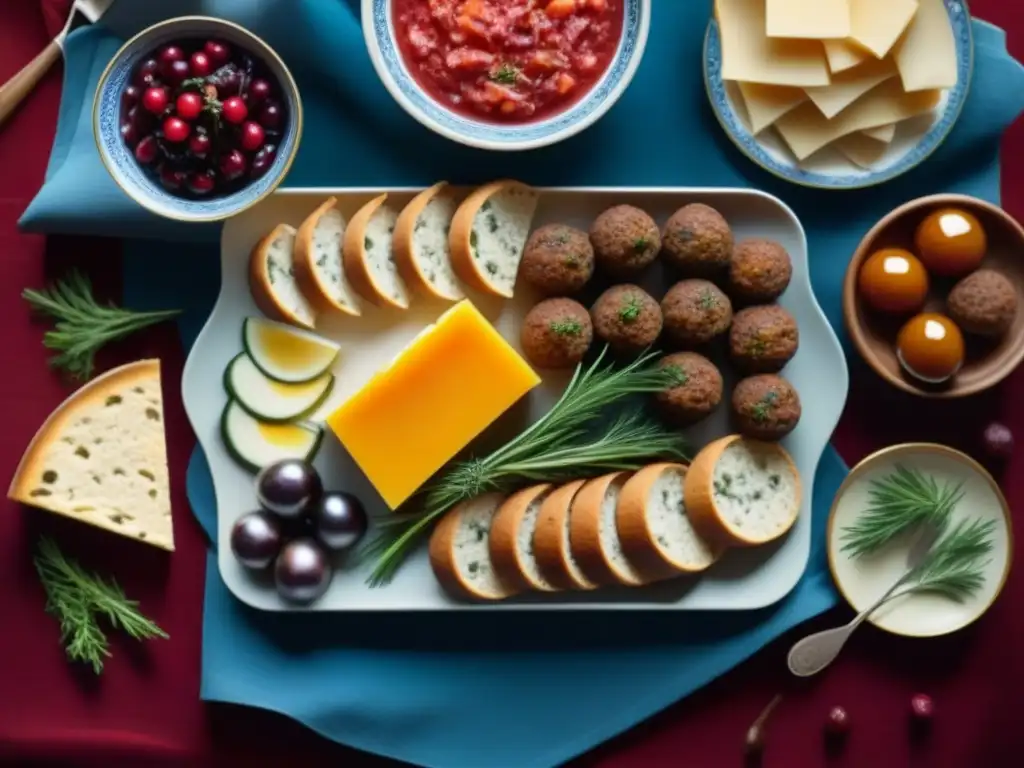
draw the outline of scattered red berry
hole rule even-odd
[[[209,153],[212,147],[212,142],[209,136],[204,133],[196,133],[191,138],[189,142],[189,150],[192,155],[198,159],[205,159]]]
[[[158,147],[157,142],[154,136],[150,135],[141,139],[135,148],[135,156],[137,161],[144,165],[148,165],[156,160]]]
[[[219,41],[212,40],[205,43],[203,50],[210,59],[214,66],[218,67],[226,63],[230,57],[230,50],[227,45]]]
[[[215,176],[212,170],[210,171],[200,172],[192,174],[188,180],[188,186],[189,190],[198,195],[203,195],[211,193],[215,187]]]
[[[254,157],[251,170],[251,175],[253,179],[259,178],[264,175],[273,163],[276,157],[276,148],[273,144],[268,144],[258,151]]]
[[[243,124],[240,140],[241,147],[248,151],[255,151],[261,148],[263,144],[265,136],[264,129],[257,123],[252,121],[248,121]]]
[[[154,88],[150,87],[144,92],[142,98],[142,104],[145,109],[153,114],[161,115],[168,105],[168,96],[167,91],[161,88]]]
[[[138,132],[134,124],[129,121],[125,121],[120,127],[120,132],[123,139],[127,146],[134,147],[138,139]]]
[[[226,99],[222,104],[222,114],[227,122],[235,124],[241,124],[246,118],[248,114],[248,110],[243,99],[237,96]]]
[[[185,141],[188,137],[191,130],[189,124],[183,120],[177,117],[168,117],[163,124],[163,135],[169,142],[178,143]]]
[[[182,82],[190,76],[190,67],[187,61],[181,60],[176,60],[167,65],[163,73],[167,82],[174,86],[178,86]]]
[[[269,82],[263,79],[256,78],[249,84],[248,94],[249,102],[252,106],[259,104],[266,100],[271,94],[271,87]]]
[[[934,715],[934,703],[931,697],[925,694],[916,694],[911,699],[911,713],[915,720],[921,723],[925,723],[930,722]]]
[[[850,726],[848,713],[843,707],[837,706],[833,706],[829,711],[825,726],[827,734],[836,738],[845,736],[848,732]]]
[[[247,165],[245,157],[240,150],[235,149],[228,152],[221,157],[220,168],[221,173],[226,179],[230,181],[238,178],[246,172]]]
[[[258,120],[261,125],[266,129],[275,130],[280,128],[283,116],[281,106],[273,101],[267,101],[260,112]]]
[[[185,182],[188,176],[185,171],[173,169],[168,166],[164,166],[160,171],[159,176],[161,184],[169,190],[174,191],[180,189]]]
[[[159,62],[155,59],[150,58],[146,60],[142,63],[137,71],[136,78],[136,84],[140,86],[148,86],[147,77],[151,79],[156,76],[159,68]]]
[[[203,99],[197,92],[189,91],[179,95],[176,104],[176,111],[178,116],[183,119],[189,121],[196,119],[200,114],[203,108]]]
[[[139,88],[133,85],[129,85],[122,94],[122,104],[124,108],[129,108],[135,105],[139,100],[141,96],[141,92]]]
[[[160,51],[159,56],[159,61],[163,64],[169,64],[175,61],[182,60],[185,58],[184,51],[179,47],[175,45],[169,45]]]
[[[1010,458],[1014,449],[1014,437],[1008,426],[998,422],[993,422],[986,427],[983,434],[983,446],[987,455],[992,459],[1003,460]]]
[[[213,70],[209,56],[201,51],[192,54],[190,61],[190,71],[192,77],[207,77]]]

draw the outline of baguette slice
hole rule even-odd
[[[570,514],[570,548],[581,569],[588,579],[598,584],[621,584],[636,586],[644,584],[644,578],[626,558],[621,546],[616,521],[616,509],[622,488],[630,476],[629,472],[619,472],[605,475],[589,481],[579,490],[573,502]]]
[[[455,199],[447,190],[447,182],[440,182],[419,194],[408,203],[399,216],[395,225],[394,242],[395,259],[401,276],[409,287],[419,289],[437,298],[450,301],[457,301],[464,298],[465,294],[457,279],[451,264],[448,233],[457,205]]]
[[[578,589],[587,590],[594,589],[597,585],[584,574],[572,553],[570,545],[570,516],[572,504],[578,492],[587,481],[577,480],[564,485],[551,492],[544,500],[541,506],[534,535],[534,555],[541,573],[551,585],[560,590]]]
[[[450,234],[450,246],[452,265],[457,276],[465,283],[479,290],[507,298],[512,298],[518,271],[538,201],[538,193],[522,183],[503,179],[481,187],[472,193],[459,207],[453,219]]]
[[[692,463],[686,477],[684,491],[685,504],[691,521],[700,535],[713,546],[755,546],[777,539],[787,532],[796,520],[801,505],[801,484],[798,471],[789,454],[779,444],[757,441],[733,434],[706,445]]]
[[[296,279],[293,258],[296,230],[289,225],[280,224],[258,242],[251,253],[249,275],[250,289],[257,307],[268,317],[310,329],[314,327],[316,316],[315,310],[301,290]]]
[[[429,557],[434,574],[444,589],[454,596],[482,600],[499,600],[512,596],[517,590],[499,579],[493,569],[489,549],[489,537],[494,516],[504,500],[502,494],[490,493],[466,501],[452,508],[434,528],[429,545]]]
[[[617,509],[617,525],[623,549],[627,557],[648,580],[664,579],[683,573],[697,573],[710,567],[720,556],[722,548],[709,545],[696,532],[688,517],[684,501],[684,484],[687,473],[686,465],[671,463],[657,463],[644,468],[632,476],[623,487]]]
[[[552,485],[540,484],[522,490],[512,495],[502,504],[494,518],[490,533],[490,553],[495,572],[501,580],[520,590],[555,591],[555,587],[541,574],[534,555],[533,538],[540,508]]]
[[[357,297],[350,285],[343,269],[341,250],[346,224],[343,214],[336,208],[337,198],[330,197],[306,218],[297,231],[294,252],[295,275],[301,290],[318,312],[339,311],[347,315],[358,316],[361,312]]]
[[[400,309],[407,309],[409,305],[408,289],[398,272],[392,249],[393,237],[397,216],[393,208],[385,204],[386,192],[367,203],[351,218],[345,233],[342,250],[344,270],[354,290],[369,301],[379,306],[389,306]]]

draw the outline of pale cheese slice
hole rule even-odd
[[[909,25],[918,9],[918,0],[851,0],[851,37],[853,41],[867,49],[879,59],[886,56]]]
[[[940,95],[939,91],[921,91],[907,94],[903,92],[898,79],[892,79],[881,84],[834,118],[830,120],[823,115],[813,103],[804,104],[785,115],[776,122],[775,127],[798,159],[803,160],[841,137],[859,131],[901,121],[932,110],[938,102]]]
[[[848,37],[851,31],[850,18],[850,0],[773,0],[766,0],[766,30],[769,37],[780,38],[839,39]]]
[[[872,58],[872,54],[849,40],[823,40],[823,44],[830,72],[834,75],[852,68],[866,60]]]
[[[894,123],[872,128],[866,129],[861,132],[866,136],[875,140],[886,144],[891,143],[895,135],[897,127]]]
[[[873,88],[897,74],[894,62],[889,58],[879,60],[872,59],[854,68],[833,77],[830,85],[805,89],[809,98],[827,118],[833,118]]]
[[[740,82],[738,86],[744,102],[752,133],[756,135],[771,125],[778,119],[808,99],[807,94],[803,89],[784,86],[777,86]]]
[[[82,386],[52,413],[33,438],[16,471],[7,495],[11,500],[37,507],[167,550],[174,550],[159,360],[144,360],[114,369]]]
[[[884,156],[889,148],[888,144],[876,140],[862,132],[856,132],[838,139],[835,144],[836,148],[853,163],[865,169],[869,169],[875,166]]]
[[[800,87],[827,85],[831,80],[823,49],[819,41],[769,38],[765,32],[765,0],[716,0],[715,11],[719,27],[722,55],[722,80]]]
[[[909,92],[923,90],[953,88],[957,83],[958,62],[954,36],[944,0],[921,0],[920,7],[896,51],[896,61],[904,89]]]

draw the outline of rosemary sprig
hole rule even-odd
[[[121,339],[134,332],[177,315],[179,310],[139,312],[110,305],[102,305],[94,298],[89,280],[78,271],[73,271],[64,279],[41,291],[26,289],[21,294],[33,310],[57,319],[55,329],[44,334],[44,346],[59,353],[50,358],[51,367],[63,370],[73,378],[87,380],[93,375],[95,353],[108,342]]]
[[[650,365],[658,354],[649,352],[620,370],[603,363],[607,347],[590,367],[578,366],[566,390],[549,412],[512,440],[486,457],[459,462],[424,492],[422,512],[386,526],[362,551],[362,556],[377,559],[368,583],[376,587],[389,582],[420,537],[428,531],[431,524],[457,503],[489,491],[510,489],[517,484],[533,481],[550,481],[604,471],[637,468],[653,457],[679,459],[686,458],[686,442],[679,433],[667,430],[638,413],[623,415],[595,436],[590,436],[590,428],[606,407],[619,402],[628,395],[661,391],[675,382],[678,372]]]
[[[893,473],[880,480],[872,480],[869,495],[869,506],[854,523],[843,530],[841,538],[844,543],[842,549],[856,558],[876,551],[897,536],[927,519],[943,531],[955,506],[963,497],[962,483],[939,485],[935,478],[916,470],[897,465]]]
[[[909,581],[911,585],[899,594],[930,592],[941,595],[957,602],[962,602],[980,590],[984,583],[984,568],[988,561],[982,562],[993,548],[992,535],[995,525],[993,520],[970,519],[960,521],[945,534],[932,548],[920,566],[912,572]]]
[[[50,538],[42,538],[33,561],[47,596],[46,611],[59,620],[61,633],[61,640],[69,660],[88,663],[97,675],[102,672],[104,659],[110,657],[109,642],[97,620],[100,616],[105,617],[115,629],[119,628],[135,640],[169,637],[157,624],[139,612],[137,601],[129,600],[116,582],[108,582],[97,575],[88,573],[73,561],[66,558]]]

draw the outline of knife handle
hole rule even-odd
[[[26,65],[0,88],[0,125],[2,125],[24,99],[34,88],[40,80],[60,57],[61,49],[56,40],[49,43],[35,58]]]

